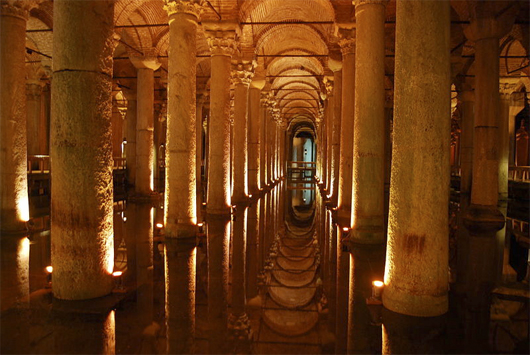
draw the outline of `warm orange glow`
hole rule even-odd
[[[17,208],[19,217],[21,221],[27,222],[30,218],[29,209],[29,201],[27,195],[26,194],[25,199],[24,196],[17,198],[16,203]]]
[[[156,226],[158,228],[162,228],[165,226],[161,223],[157,223]]]
[[[46,272],[50,274],[53,272],[53,267],[51,266],[46,266],[45,269]]]
[[[349,232],[350,229],[348,227],[344,227],[342,228],[343,232]]]
[[[202,227],[203,225],[203,223],[201,222],[197,224],[198,227]]]
[[[381,281],[380,281],[376,280],[378,281],[373,281],[372,284],[373,286],[378,287],[383,287],[384,285],[385,284]]]
[[[113,277],[118,277],[122,276],[123,272],[121,271],[114,271],[112,274]]]

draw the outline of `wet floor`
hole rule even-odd
[[[341,251],[341,246],[328,236],[338,233],[317,187],[311,183],[282,182],[242,211],[226,226],[213,230],[214,222],[207,224],[197,246],[189,249],[194,258],[195,296],[194,312],[185,312],[181,306],[183,290],[174,286],[182,283],[179,265],[174,263],[172,246],[163,239],[163,206],[159,203],[116,202],[114,215],[115,241],[115,270],[122,271],[112,296],[81,302],[61,302],[52,298],[53,275],[45,270],[50,264],[50,231],[46,230],[47,218],[35,222],[43,231],[19,238],[2,238],[1,258],[2,294],[0,328],[1,354],[165,354],[186,351],[198,354],[212,353],[297,354],[342,353],[349,347],[349,353],[528,353],[528,299],[514,295],[489,299],[494,305],[491,312],[472,306],[481,302],[471,300],[452,290],[450,296],[450,312],[443,317],[427,318],[406,317],[384,310],[378,303],[368,301],[372,294],[371,281],[383,272],[384,264],[384,248]],[[215,234],[231,241],[224,257],[207,248]],[[353,263],[348,275],[337,275],[336,268],[342,262]],[[224,270],[216,270],[207,263],[209,258],[219,257]],[[351,286],[352,297],[344,299],[344,292]],[[349,303],[351,323],[346,324]],[[214,309],[213,304],[227,309]],[[347,258],[339,259],[342,251]]]

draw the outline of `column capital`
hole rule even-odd
[[[260,105],[264,107],[267,107],[268,103],[269,96],[269,92],[265,91],[261,91],[260,96]]]
[[[8,16],[17,17],[27,21],[29,15],[29,11],[33,8],[37,7],[43,0],[2,0],[0,3],[0,16]]]
[[[338,43],[341,49],[342,55],[353,54],[355,53],[355,24],[351,23],[344,24],[337,24],[335,30],[335,35],[339,38]]]
[[[188,14],[194,16],[198,21],[202,11],[205,0],[164,0],[164,8],[167,12],[170,17],[176,14]]]
[[[329,57],[328,60],[328,66],[334,73],[339,71],[342,70],[342,61],[340,60]]]
[[[324,80],[325,91],[327,98],[329,98],[333,96],[334,82],[333,77],[325,77]]]
[[[356,8],[363,5],[381,5],[385,6],[388,4],[389,0],[353,0],[353,6],[354,4]]]
[[[44,84],[39,81],[28,81],[26,84],[26,94],[27,98],[31,100],[35,100],[39,98],[41,95]]]
[[[237,23],[231,22],[203,22],[203,26],[205,30],[205,35],[211,51],[211,56],[219,55],[231,57],[237,49],[238,40],[240,29]]]
[[[254,67],[255,67],[253,63],[248,63],[242,62],[244,63],[240,63],[232,64],[232,68],[231,75],[233,85],[241,85],[250,86],[252,79],[254,75]]]
[[[516,89],[518,85],[516,84],[518,83],[501,82],[499,85],[499,92],[501,96],[501,98],[509,99]]]
[[[149,69],[156,70],[160,67],[161,63],[159,62],[157,57],[156,48],[149,47],[147,48],[141,48],[140,51],[141,53],[128,49],[129,58],[136,69]]]

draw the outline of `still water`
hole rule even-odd
[[[179,261],[182,254],[163,238],[163,204],[116,201],[114,213],[115,269],[123,273],[115,278],[116,286],[112,295],[100,299],[71,303],[54,300],[52,296],[53,273],[45,271],[50,264],[50,231],[46,229],[47,217],[37,220],[43,231],[15,239],[1,238],[2,281],[1,354],[166,354],[186,351],[195,353],[312,354],[343,352],[348,344],[350,353],[528,353],[528,302],[515,297],[509,300],[493,299],[502,316],[485,314],[471,306],[474,302],[452,291],[450,295],[450,312],[442,317],[420,318],[398,315],[366,301],[372,295],[371,280],[381,276],[384,268],[384,248],[374,248],[368,251],[343,251],[332,236],[338,233],[316,185],[308,182],[281,182],[269,192],[235,215],[229,224],[217,228],[213,222],[203,227],[204,233],[188,251],[194,257]],[[194,310],[187,309],[189,289],[182,289],[186,260],[195,260],[190,274],[196,281]],[[208,247],[208,243],[225,243],[227,255],[218,255]],[[209,257],[227,261],[209,267]],[[348,303],[352,310],[350,327],[347,323]],[[343,297],[350,284],[352,293],[350,299]],[[347,272],[337,275],[337,264]]]

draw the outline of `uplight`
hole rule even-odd
[[[48,274],[51,274],[53,271],[53,267],[51,266],[47,266],[46,265],[45,270]]]
[[[156,227],[160,229],[164,227],[162,223],[158,223],[157,222]]]

